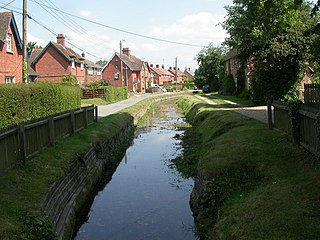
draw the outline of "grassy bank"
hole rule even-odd
[[[47,148],[38,155],[32,159],[24,166],[17,166],[0,176],[0,239],[55,239],[55,234],[53,233],[51,225],[43,215],[41,208],[41,204],[43,199],[51,185],[64,174],[67,169],[74,163],[78,161],[79,157],[87,151],[93,143],[110,139],[125,125],[131,120],[131,115],[135,115],[142,109],[146,109],[150,103],[150,99],[141,102],[132,107],[102,119],[97,123],[91,125],[86,129]]]
[[[177,103],[187,115],[188,120],[194,127],[187,130],[184,141],[186,152],[184,159],[178,160],[178,166],[187,174],[195,176],[200,182],[205,183],[205,188],[201,189],[202,196],[194,197],[194,206],[197,217],[197,230],[204,239],[318,239],[320,235],[320,178],[319,163],[315,158],[287,140],[287,135],[277,130],[271,131],[263,124],[230,111],[223,111],[204,103],[192,96],[186,96]]]

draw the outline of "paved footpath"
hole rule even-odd
[[[253,118],[259,121],[268,124],[267,111],[267,106],[263,106],[245,107],[233,102],[224,99],[225,102],[235,106],[231,108],[225,108],[213,101],[207,98],[200,96],[195,96],[198,98],[205,101],[209,104],[214,105],[218,107],[222,110],[234,111],[251,118]],[[114,113],[131,106],[147,98],[150,98],[155,96],[166,95],[171,93],[163,93],[153,94],[143,94],[135,95],[125,100],[111,104],[100,106],[98,106],[98,117],[104,117]]]
[[[236,106],[231,108],[226,108],[211,100],[204,97],[198,96],[197,97],[202,100],[203,100],[209,104],[214,105],[218,107],[222,110],[226,110],[230,111],[230,110],[234,111],[243,115],[257,120],[264,123],[268,124],[267,106],[258,106],[248,107],[242,106],[238,104],[231,101],[222,99],[224,101],[229,104]]]

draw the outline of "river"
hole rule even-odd
[[[98,240],[102,239],[123,240],[154,239],[187,240],[198,239],[194,232],[194,221],[189,205],[189,199],[194,183],[192,179],[184,179],[171,162],[183,152],[178,136],[184,133],[176,126],[183,124],[184,120],[171,105],[163,105],[156,114],[155,111],[143,126],[138,127],[132,145],[128,148],[124,157],[113,175],[111,181],[95,197],[86,220],[79,229],[74,239],[78,240],[91,239]]]

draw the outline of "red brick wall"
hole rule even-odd
[[[18,49],[16,43],[14,36],[11,29],[9,27],[8,32],[13,35],[12,40],[12,44],[13,52],[11,53],[7,53],[6,50],[6,44],[1,42],[0,45],[0,82],[1,84],[5,83],[5,77],[8,76],[14,76],[15,78],[16,83],[21,83],[22,81],[22,54],[23,56],[22,50]]]
[[[120,59],[116,56],[113,57],[113,58],[105,68],[103,69],[102,74],[102,79],[106,80],[113,86],[122,86],[121,83],[121,78],[119,75],[119,79],[115,79],[115,73],[118,72],[120,73]],[[124,78],[125,78],[125,71],[123,74]],[[129,75],[129,70],[128,72],[128,77]]]
[[[35,71],[39,74],[38,79],[38,81],[51,81],[55,82],[62,81],[62,78],[71,73],[72,74],[71,70],[71,66],[69,62],[53,47],[49,46],[44,54],[38,60],[35,66],[34,67]]]

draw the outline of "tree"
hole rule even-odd
[[[41,48],[42,47],[36,44],[38,43],[34,42],[28,42],[27,45],[27,53],[29,57],[33,49]]]
[[[309,30],[315,25],[315,19],[310,18],[311,5],[302,0],[234,0],[234,5],[227,7],[227,18],[223,25],[230,37],[225,40],[226,45],[240,49],[240,57],[242,60],[253,59],[254,70],[256,74],[251,86],[254,100],[263,102],[269,99],[275,99],[282,98],[293,91],[301,79],[300,74],[310,53],[310,48],[312,41],[312,35]]]
[[[100,60],[95,63],[99,65],[102,67],[103,67],[109,62],[106,60]]]
[[[197,61],[199,65],[198,69],[195,70],[195,80],[194,80],[197,87],[201,88],[205,85],[207,84],[210,86],[210,90],[214,91],[218,91],[219,90],[221,85],[220,76],[223,72],[223,68],[222,67],[221,62],[223,59],[223,49],[218,47],[214,47],[211,45],[207,47],[200,51],[196,58]]]

